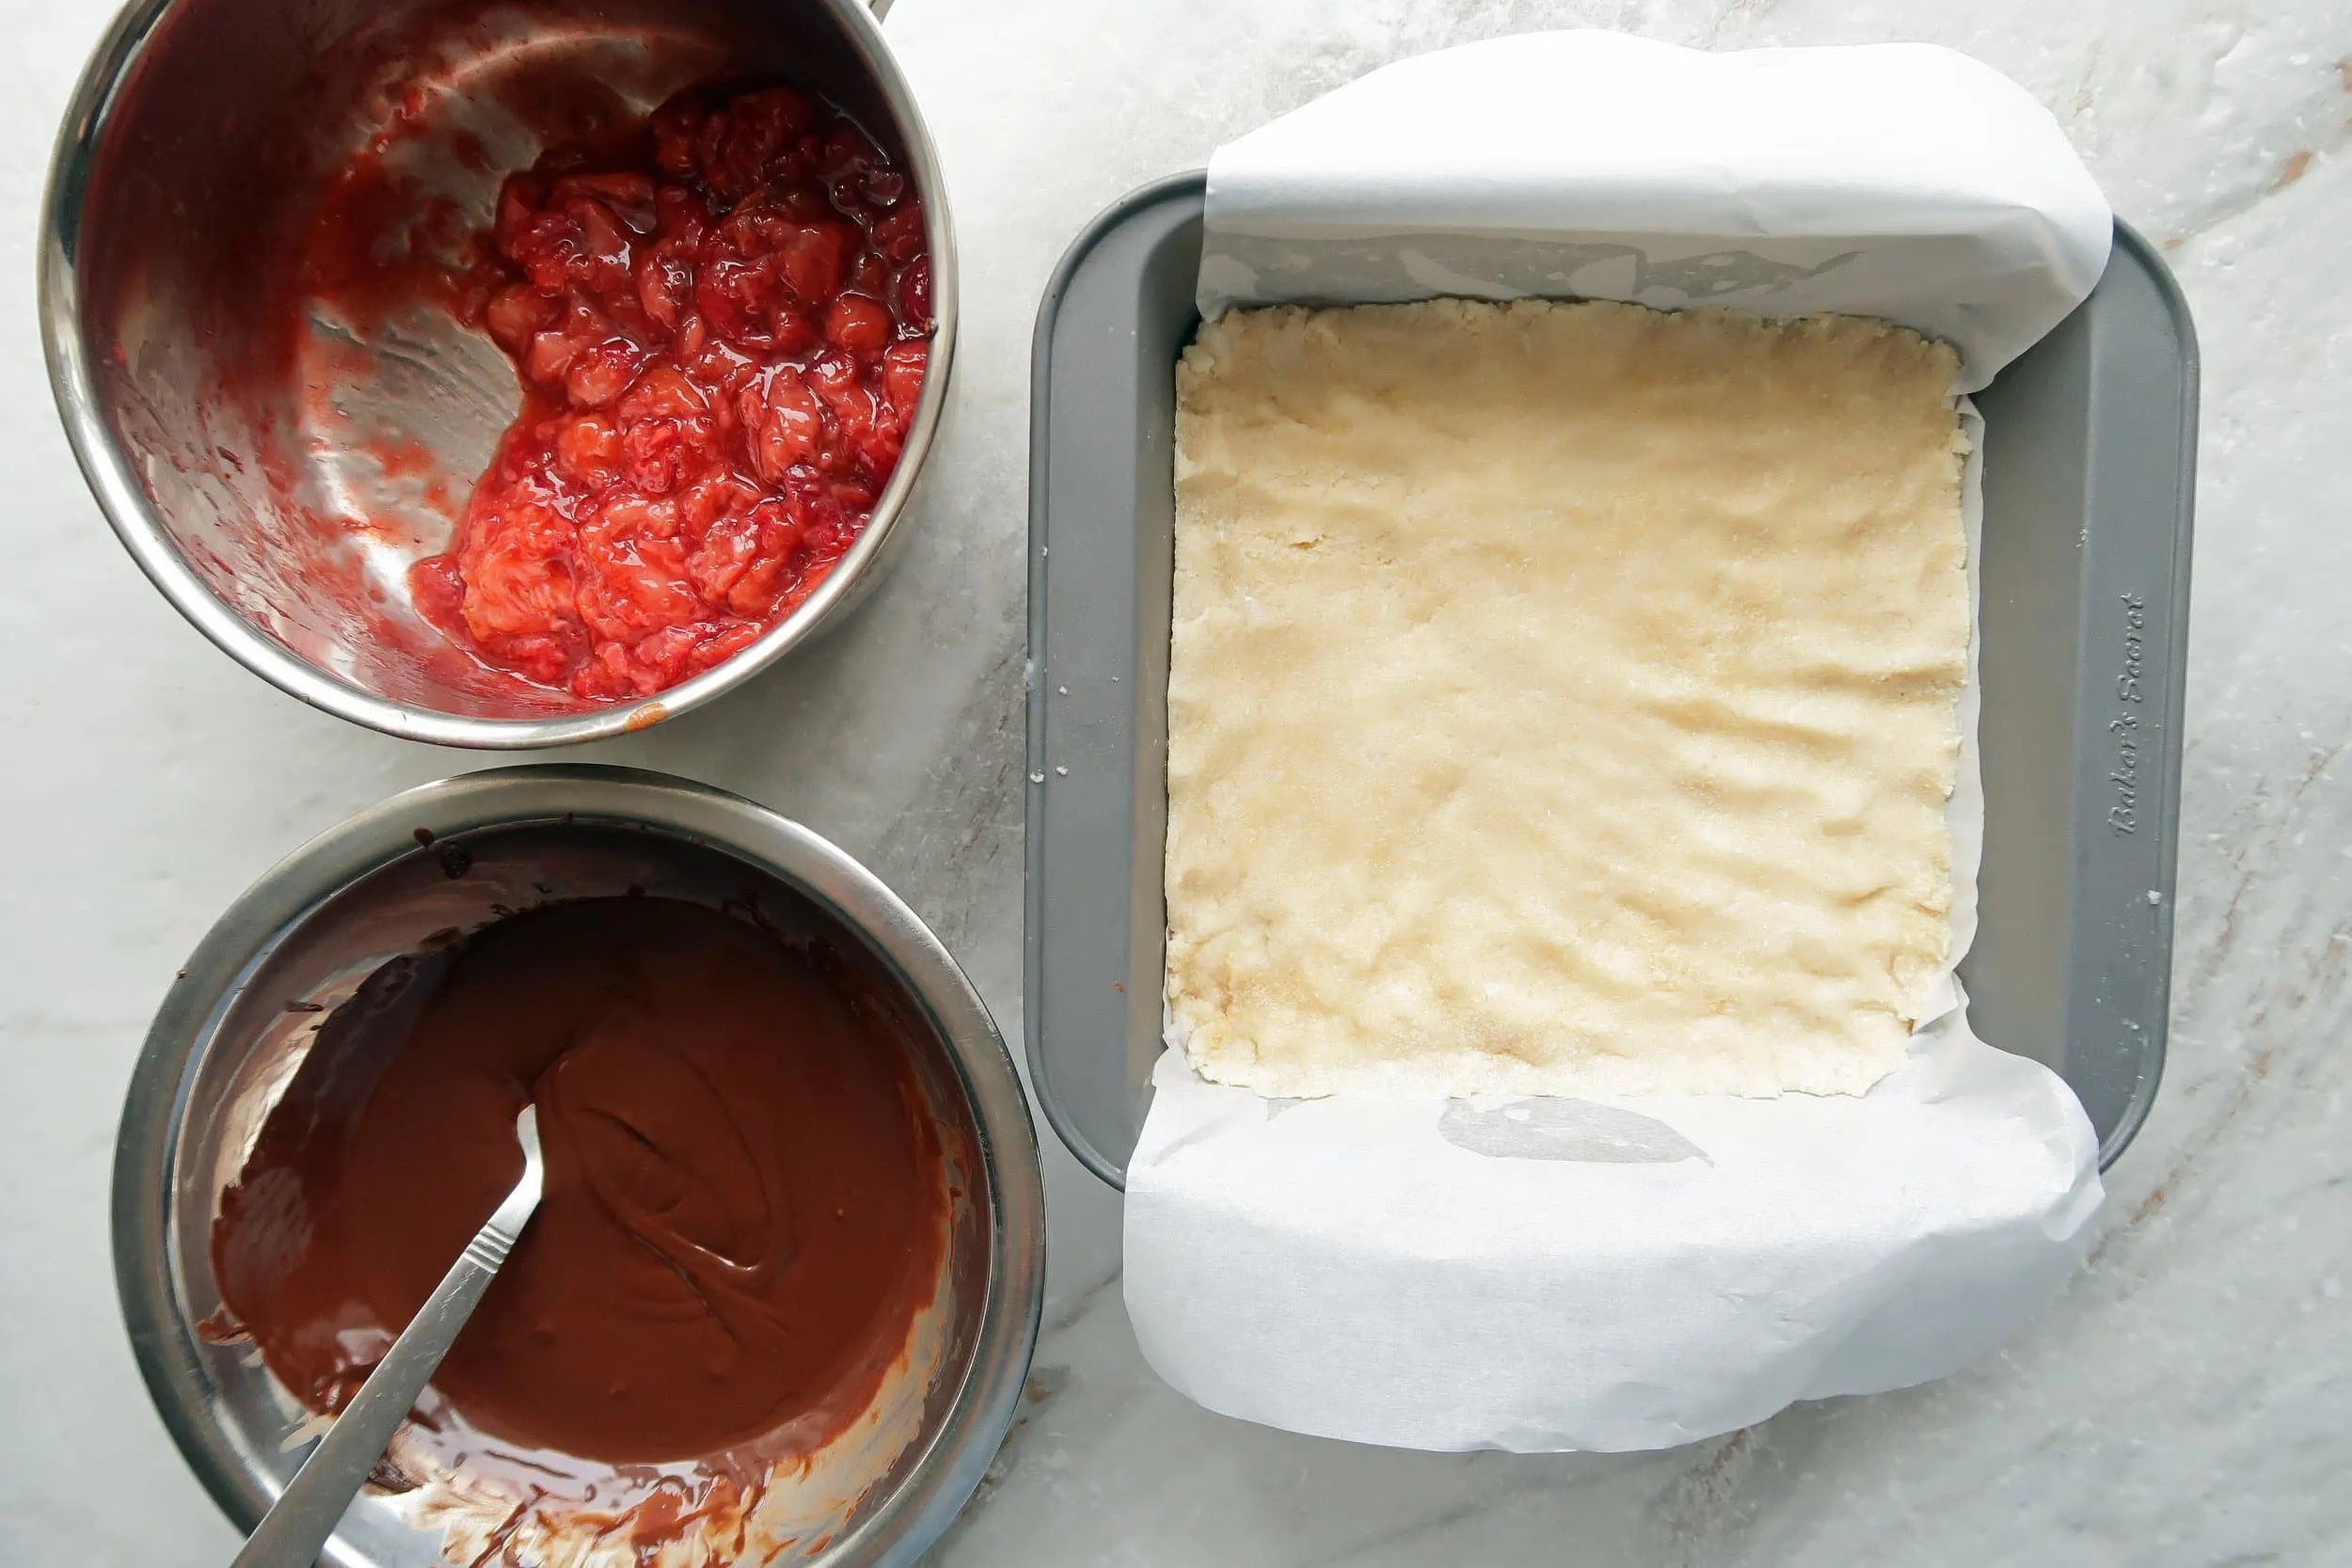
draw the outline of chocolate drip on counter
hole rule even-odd
[[[340,1409],[520,1171],[511,1122],[527,1096],[538,1103],[548,1178],[543,1207],[433,1381],[449,1406],[477,1430],[520,1444],[613,1464],[688,1460],[748,1444],[790,1423],[838,1431],[870,1398],[938,1278],[946,1235],[942,1150],[889,1013],[833,955],[694,905],[643,896],[582,901],[512,917],[438,954],[389,963],[331,1017],[221,1203],[212,1251],[225,1302],[285,1385],[314,1410]]]

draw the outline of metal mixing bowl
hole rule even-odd
[[[39,261],[41,321],[53,388],[77,460],[115,530],[150,578],[213,641],[280,689],[337,715],[411,739],[518,749],[583,740],[644,727],[736,687],[832,622],[872,584],[898,542],[946,404],[956,325],[956,264],[945,194],[929,134],[872,15],[857,0],[133,0],[103,39],[68,107],[51,174]],[[484,671],[418,616],[406,592],[406,566],[446,547],[452,518],[519,404],[514,373],[490,341],[437,310],[391,310],[363,329],[310,311],[298,334],[284,264],[326,191],[358,167],[399,175],[371,194],[403,207],[372,214],[391,234],[421,240],[453,216],[486,224],[501,177],[536,160],[548,121],[585,109],[645,111],[682,87],[715,79],[787,82],[816,90],[849,111],[899,164],[926,206],[936,329],[926,382],[896,470],[852,549],[798,610],[730,661],[646,701],[564,708]]]
[[[626,769],[562,765],[477,772],[405,792],[318,838],[270,871],[225,913],[190,959],[158,1012],[129,1089],[114,1173],[113,1227],[119,1288],[137,1360],[164,1419],[200,1480],[233,1520],[248,1529],[293,1474],[301,1454],[285,1447],[303,1415],[245,1344],[212,1344],[198,1326],[221,1305],[208,1245],[218,1198],[323,1016],[387,959],[550,898],[644,892],[765,913],[793,909],[836,926],[898,980],[931,1037],[915,1068],[946,1145],[965,1164],[948,1249],[946,1331],[928,1389],[915,1385],[905,1449],[847,1495],[861,1497],[828,1544],[793,1561],[905,1564],[930,1545],[973,1492],[1011,1421],[1038,1332],[1043,1282],[1044,1213],[1038,1151],[1022,1087],[993,1022],[965,976],[921,921],[870,873],[817,835],[749,801],[686,781]],[[347,1568],[408,1568],[440,1561],[437,1538],[401,1522],[394,1500],[366,1493],[346,1518],[326,1560]]]

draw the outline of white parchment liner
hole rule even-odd
[[[2078,1268],[2100,1192],[2092,1131],[2070,1090],[2049,1070],[1978,1040],[1949,969],[1935,983],[1907,1065],[1867,1096],[1279,1101],[1200,1080],[1173,1049],[1155,1071],[1156,1098],[1127,1171],[1124,1296],[1145,1357],[1167,1381],[1208,1408],[1303,1433],[1423,1449],[1629,1449],[1686,1442],[1761,1420],[1795,1399],[1890,1389],[1947,1374],[1997,1347]],[[2112,218],[2053,121],[2012,83],[1948,51],[1905,46],[1706,55],[1603,33],[1499,40],[1389,67],[1219,151],[1211,168],[1203,312],[1236,304],[1575,293],[1675,308],[1710,302],[1782,316],[1827,309],[1881,315],[1956,341],[1965,356],[1959,391],[1982,385],[2087,294],[2104,262]],[[1972,639],[1953,801],[1952,964],[1973,940],[1984,812],[1977,750],[1978,677]],[[1980,456],[1973,451],[1963,481],[1973,601],[1981,515]],[[1982,425],[1961,402],[1973,448]]]

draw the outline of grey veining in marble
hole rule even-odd
[[[877,867],[938,927],[1014,1037],[1020,1019],[1020,752],[1027,352],[1038,292],[1068,240],[1099,207],[1144,179],[1200,164],[1216,142],[1391,58],[1454,41],[1550,25],[1603,24],[1709,46],[1918,39],[1964,48],[2016,76],[2055,110],[2123,214],[2168,246],[2203,336],[2205,381],[2178,947],[2169,1077],[2145,1132],[2114,1172],[2095,1262],[2057,1308],[1993,1362],[1932,1388],[1799,1408],[1732,1437],[1669,1453],[1617,1457],[1423,1456],[1301,1439],[1206,1416],[1161,1387],[1137,1361],[1116,1289],[1118,1199],[1049,1146],[1053,1300],[1025,1412],[981,1497],[933,1557],[945,1568],[1041,1564],[1583,1564],[1658,1568],[1834,1563],[2122,1565],[2352,1563],[2352,1139],[2344,1135],[2352,929],[2352,10],[2340,0],[900,0],[888,24],[938,135],[963,245],[966,337],[938,482],[906,561],[850,626],[747,692],[598,753],[709,779],[797,815]],[[0,605],[0,1560],[168,1568],[226,1560],[233,1541],[150,1411],[119,1329],[108,1265],[105,1182],[120,1087],[153,1003],[215,912],[274,857],[396,786],[489,762],[359,733],[278,696],[212,650],[146,587],[87,499],[50,411],[31,306],[33,218],[56,119],[103,8],[0,0],[0,211],[13,308],[0,315],[0,486],[8,546]]]

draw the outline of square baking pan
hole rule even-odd
[[[1975,398],[1985,420],[1980,588],[1981,758],[1986,807],[1978,935],[1960,971],[1979,1037],[2052,1067],[2073,1087],[2097,1131],[2103,1167],[2126,1147],[2153,1102],[2164,1056],[2170,960],[2198,383],[2194,328],[2169,271],[2142,237],[2119,223],[2107,269],[2089,300]],[[1047,286],[1036,331],[1032,384],[1025,981],[1026,1047],[1035,1096],[1057,1132],[1087,1166],[1116,1186],[1140,1132],[1162,1044],[1166,715],[1172,577],[1174,363],[1194,334],[1206,175],[1196,171],[1143,187],[1108,209],[1080,235]]]

